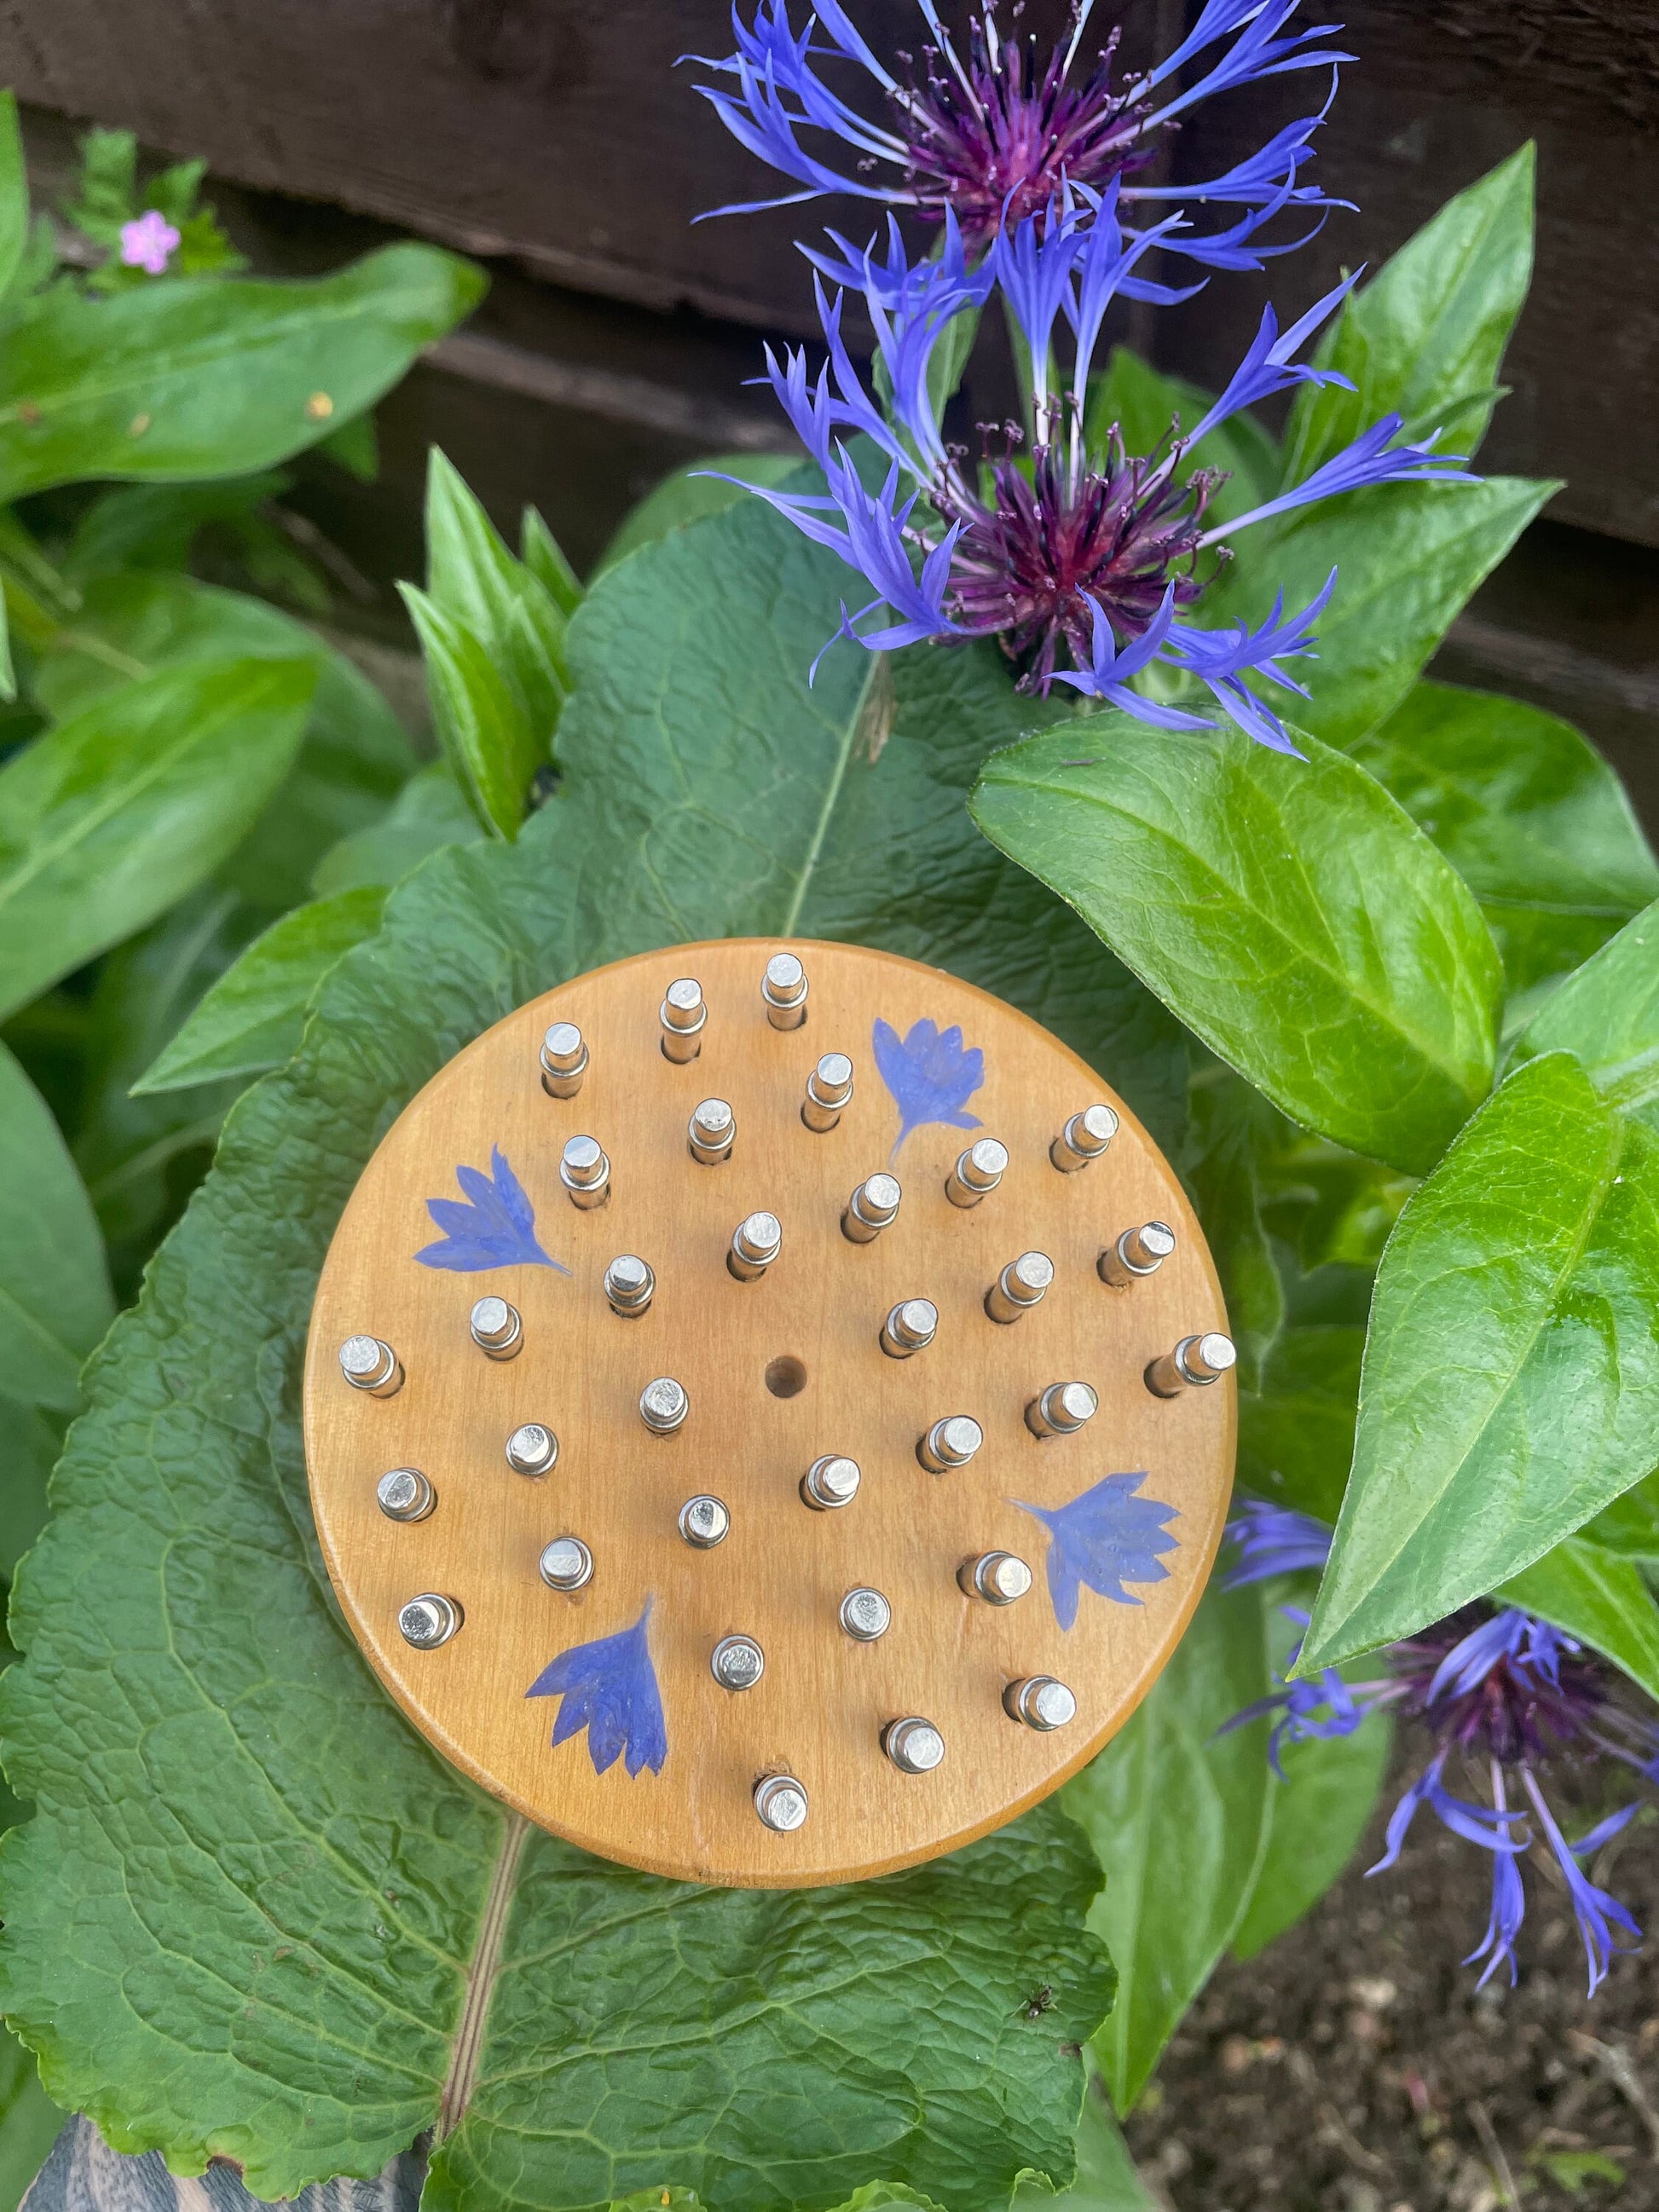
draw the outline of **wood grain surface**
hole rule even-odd
[[[458,1055],[407,1107],[374,1154],[343,1216],[319,1285],[307,1356],[305,1435],[324,1555],[349,1622],[386,1687],[439,1751],[535,1821],[595,1852],[659,1873],[712,1883],[780,1886],[865,1878],[951,1850],[1015,1815],[1085,1764],[1127,1717],[1170,1655],[1210,1571],[1230,1497],[1236,1419],[1231,1378],[1165,1402],[1148,1393],[1143,1370],[1186,1334],[1226,1326],[1213,1267],[1177,1180],[1136,1120],[1080,1060],[1021,1013],[938,970],[859,948],[797,943],[811,981],[808,1024],[792,1033],[769,1025],[758,988],[773,943],[738,940],[654,952],[579,978],[520,1009]],[[891,1164],[905,1191],[896,1224],[864,1248],[842,1236],[839,1216],[854,1187],[893,1155],[901,1116],[872,1056],[878,1019],[903,1036],[921,1019],[959,1026],[985,1070],[967,1108],[1012,1155],[1001,1187],[970,1212],[945,1200],[945,1176],[974,1133],[933,1121],[909,1130]],[[584,1735],[550,1745],[556,1699],[525,1693],[558,1652],[630,1628],[647,1601],[668,1741],[661,1772],[595,1771]],[[1055,1509],[1111,1474],[1134,1472],[1173,1512],[1168,1579],[1132,1585],[1123,1603],[1084,1589],[1074,1626],[1060,1629],[1043,1572],[1048,1532],[1014,1500]],[[426,1201],[457,1196],[456,1164],[487,1169],[498,1146],[530,1195],[541,1247],[563,1264],[446,1273],[415,1260],[434,1236]],[[1123,1292],[1103,1285],[1094,1263],[1108,1237],[1154,1218],[1175,1227],[1178,1248],[1159,1273]],[[986,1317],[983,1295],[1002,1264],[1029,1248],[1050,1255],[1057,1276],[1043,1303],[1010,1328]],[[710,1008],[701,1058],[674,1067],[659,1053],[658,1008],[670,980],[697,975]],[[1107,1156],[1074,1176],[1050,1166],[1048,1144],[1068,1115],[1103,1098],[1122,1119]],[[954,1577],[963,1559],[995,1547],[1018,1553],[1036,1573],[1029,1595],[1000,1609],[963,1596]],[[1037,1735],[1006,1717],[1003,1686],[1039,1671],[1061,1677],[1079,1701],[1070,1727]],[[836,1131],[813,1135],[798,1113],[807,1072],[830,1049],[853,1057],[856,1092]],[[554,1101],[540,1087],[537,1048],[553,1019],[580,1023],[592,1059],[578,1096]],[[1051,1381],[1091,1382],[1101,1410],[1077,1436],[1035,1440],[1023,1409]],[[390,1341],[408,1376],[395,1397],[371,1399],[343,1382],[337,1347],[357,1331]],[[564,1139],[595,1134],[612,1161],[610,1203],[579,1212],[557,1180]],[[732,1229],[760,1206],[783,1223],[782,1254],[760,1282],[738,1284],[723,1265]],[[930,1476],[914,1449],[932,1420],[964,1412],[981,1423],[986,1443],[965,1469]],[[424,1590],[459,1600],[465,1626],[439,1650],[411,1650],[396,1626],[399,1605]],[[915,1713],[939,1727],[947,1756],[932,1774],[901,1774],[879,1748],[884,1723]],[[510,1297],[525,1321],[521,1355],[491,1362],[470,1340],[469,1310],[487,1291]],[[880,1352],[878,1326],[896,1300],[921,1295],[940,1310],[935,1343],[902,1363]],[[797,1493],[807,1464],[825,1451],[854,1456],[864,1481],[849,1507],[814,1513]],[[767,1831],[750,1802],[757,1777],[787,1769],[807,1787],[811,1815],[793,1835]],[[623,1251],[650,1261],[659,1285],[648,1315],[624,1322],[603,1297],[604,1267]],[[429,1519],[400,1525],[377,1510],[376,1479],[399,1464],[422,1468],[438,1492]],[[688,1116],[710,1094],[732,1104],[738,1128],[731,1160],[703,1167],[687,1154]],[[541,1548],[564,1534],[590,1545],[596,1571],[580,1594],[556,1594],[538,1576]],[[734,1632],[757,1638],[767,1664],[755,1688],[730,1693],[709,1673],[714,1643]],[[652,1437],[636,1410],[643,1384],[665,1374],[684,1382],[691,1410],[678,1435]],[[857,1644],[837,1625],[841,1597],[861,1583],[889,1596],[893,1626],[878,1643]],[[726,1502],[732,1532],[717,1550],[694,1551],[677,1534],[679,1505],[699,1491]],[[556,1469],[529,1480],[507,1468],[504,1440],[528,1419],[557,1432]],[[765,1374],[780,1359],[805,1368],[805,1387],[776,1397]]]

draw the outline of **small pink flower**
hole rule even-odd
[[[125,265],[141,268],[155,276],[165,273],[170,257],[180,244],[180,234],[159,211],[152,209],[121,228],[120,260]]]

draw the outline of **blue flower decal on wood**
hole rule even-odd
[[[955,1024],[941,1032],[929,1018],[916,1021],[902,1041],[891,1025],[878,1018],[872,1029],[872,1048],[878,1071],[901,1111],[901,1128],[892,1150],[894,1157],[912,1129],[928,1122],[943,1122],[964,1130],[981,1126],[979,1118],[964,1111],[967,1099],[984,1084],[984,1054],[977,1048],[963,1050],[962,1029]]]
[[[1115,1603],[1139,1604],[1145,1601],[1125,1589],[1125,1583],[1154,1583],[1169,1577],[1158,1555],[1178,1548],[1178,1541],[1164,1526],[1179,1510],[1157,1500],[1135,1496],[1145,1473],[1123,1473],[1107,1476],[1068,1504],[1052,1510],[1011,1500],[1044,1524],[1051,1535],[1047,1563],[1049,1589],[1056,1619],[1062,1630],[1070,1630],[1076,1620],[1080,1585],[1085,1585]]]
[[[648,1597],[638,1621],[627,1630],[568,1649],[555,1658],[525,1693],[528,1698],[558,1695],[562,1699],[550,1740],[555,1747],[586,1728],[588,1751],[595,1772],[603,1773],[623,1754],[629,1778],[636,1778],[643,1767],[659,1773],[667,1753],[665,1727],[657,1680],[648,1647],[647,1627],[653,1601]]]
[[[432,1220],[444,1234],[441,1239],[421,1249],[415,1256],[421,1264],[440,1269],[466,1273],[526,1264],[546,1265],[568,1275],[570,1269],[544,1252],[534,1235],[534,1208],[499,1147],[492,1147],[490,1173],[459,1164],[454,1172],[465,1201],[434,1198],[426,1201]]]

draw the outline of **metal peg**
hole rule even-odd
[[[436,1506],[436,1492],[428,1478],[419,1469],[398,1467],[382,1474],[376,1484],[376,1500],[381,1512],[388,1517],[401,1522],[416,1522],[428,1517]]]
[[[759,1279],[777,1258],[781,1244],[781,1227],[775,1216],[764,1211],[749,1214],[734,1230],[726,1257],[729,1272],[739,1281],[751,1282]]]
[[[880,1639],[891,1624],[891,1607],[883,1593],[870,1587],[859,1587],[846,1593],[839,1608],[839,1621],[846,1635],[856,1641],[868,1643]]]
[[[932,1723],[920,1717],[908,1717],[890,1722],[881,1731],[880,1741],[884,1751],[892,1765],[903,1773],[914,1775],[929,1772],[941,1765],[945,1756],[944,1737]]]
[[[604,1278],[604,1291],[613,1311],[621,1317],[635,1318],[644,1314],[651,1304],[654,1291],[654,1273],[647,1262],[635,1255],[620,1255],[610,1263]]]
[[[683,1385],[672,1377],[653,1378],[641,1392],[638,1401],[641,1416],[648,1430],[659,1436],[672,1435],[684,1425],[689,1411],[689,1397]]]
[[[1128,1287],[1137,1279],[1153,1274],[1175,1249],[1176,1239],[1173,1231],[1164,1223],[1155,1221],[1124,1231],[1115,1241],[1099,1252],[1097,1270],[1103,1282],[1112,1287]]]
[[[610,1194],[610,1161],[598,1140],[588,1135],[571,1136],[563,1147],[559,1171],[560,1178],[573,1204],[581,1210],[591,1210],[605,1205]]]
[[[1231,1340],[1218,1332],[1184,1337],[1171,1352],[1153,1361],[1145,1370],[1146,1385],[1155,1395],[1166,1399],[1177,1396],[1185,1386],[1209,1386],[1235,1366],[1237,1353]]]
[[[697,1494],[687,1499],[678,1515],[678,1528],[682,1539],[694,1549],[712,1549],[722,1541],[730,1530],[731,1514],[722,1500],[710,1494]]]
[[[1039,1438],[1075,1433],[1095,1414],[1098,1403],[1096,1392],[1086,1382],[1056,1382],[1047,1387],[1025,1409],[1026,1426]]]
[[[570,1098],[579,1091],[589,1064],[589,1053],[580,1028],[574,1023],[558,1022],[547,1028],[539,1052],[542,1085],[549,1096],[559,1098]]]
[[[552,1431],[541,1423],[524,1423],[509,1436],[505,1448],[507,1462],[515,1472],[528,1476],[542,1476],[550,1472],[556,1462],[559,1451],[558,1439]]]
[[[702,1034],[707,1022],[708,1011],[699,981],[684,977],[671,983],[659,1008],[660,1042],[663,1055],[673,1063],[685,1065],[696,1059],[701,1050]]]
[[[339,1362],[345,1381],[355,1389],[381,1398],[393,1395],[403,1386],[404,1370],[391,1346],[372,1335],[360,1334],[349,1337],[340,1347]]]
[[[451,1597],[434,1593],[425,1593],[410,1599],[401,1607],[398,1618],[398,1628],[406,1643],[416,1650],[428,1650],[438,1648],[452,1638],[462,1626],[464,1616],[460,1604]]]
[[[957,1572],[957,1582],[964,1595],[981,1599],[996,1607],[1012,1603],[1028,1593],[1033,1580],[1030,1566],[1015,1554],[994,1549],[963,1562]]]
[[[800,1829],[808,1816],[809,1802],[806,1789],[794,1778],[787,1774],[774,1774],[761,1778],[753,1787],[752,1798],[757,1816],[769,1829],[783,1834]]]
[[[764,1658],[761,1647],[753,1638],[744,1635],[728,1635],[717,1642],[711,1655],[711,1670],[716,1681],[729,1691],[738,1692],[751,1688],[759,1681],[764,1670]]]
[[[842,1231],[848,1240],[858,1244],[869,1244],[896,1218],[902,1198],[902,1189],[897,1179],[889,1173],[879,1172],[866,1178],[855,1188],[842,1217]]]
[[[775,1030],[787,1031],[799,1028],[805,1021],[809,982],[800,960],[790,952],[775,953],[767,963],[761,986],[769,1022]]]
[[[731,1105],[724,1100],[711,1098],[702,1101],[694,1111],[688,1126],[688,1148],[693,1159],[702,1164],[721,1164],[730,1158],[735,1135],[735,1116]]]
[[[554,1540],[543,1549],[538,1568],[542,1579],[551,1589],[569,1594],[585,1587],[592,1578],[594,1566],[589,1547],[580,1540],[568,1535]]]
[[[978,1205],[986,1194],[998,1187],[1008,1164],[1008,1152],[1000,1141],[989,1138],[978,1140],[960,1154],[945,1185],[945,1194],[953,1205],[964,1210]]]
[[[1078,1171],[1104,1153],[1119,1128],[1119,1117],[1111,1107],[1099,1103],[1071,1116],[1050,1146],[1050,1158],[1055,1168],[1066,1174]]]
[[[1054,1278],[1053,1261],[1039,1251],[1025,1252],[1006,1266],[986,1294],[984,1304],[987,1315],[995,1322],[1008,1326],[1039,1304]]]
[[[880,1347],[890,1358],[906,1358],[933,1343],[938,1327],[938,1310],[926,1298],[911,1298],[896,1304],[888,1313],[879,1334]]]
[[[918,1442],[916,1449],[918,1460],[927,1470],[936,1474],[962,1468],[975,1455],[983,1442],[983,1432],[977,1421],[964,1414],[938,1419]]]
[[[825,1455],[814,1460],[801,1480],[799,1490],[804,1503],[817,1510],[836,1510],[851,1503],[857,1492],[860,1480],[859,1462],[846,1455]]]
[[[474,1342],[489,1358],[499,1361],[511,1360],[522,1348],[524,1335],[521,1317],[513,1304],[497,1296],[490,1295],[476,1301],[470,1316],[470,1333]]]
[[[1037,1674],[1007,1684],[1003,1692],[1002,1703],[1010,1717],[1036,1731],[1045,1732],[1066,1725],[1073,1719],[1077,1708],[1076,1698],[1067,1685],[1048,1674]]]
[[[854,1091],[853,1061],[844,1054],[831,1052],[821,1056],[807,1079],[800,1117],[806,1127],[815,1133],[824,1133],[835,1129]]]

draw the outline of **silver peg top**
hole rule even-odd
[[[775,1215],[761,1210],[747,1216],[734,1230],[727,1255],[728,1270],[739,1280],[752,1281],[763,1274],[778,1257],[781,1243],[781,1226]]]
[[[814,1460],[801,1480],[800,1493],[805,1503],[817,1510],[829,1510],[846,1506],[856,1496],[861,1478],[858,1462],[843,1455],[824,1455]]]
[[[1171,1352],[1153,1362],[1146,1371],[1146,1386],[1156,1395],[1165,1398],[1177,1395],[1184,1386],[1208,1386],[1234,1367],[1237,1354],[1231,1339],[1218,1332],[1184,1337]]]
[[[711,1098],[702,1100],[694,1110],[688,1127],[688,1146],[692,1157],[702,1164],[722,1164],[730,1158],[735,1137],[735,1115],[730,1104],[723,1099]]]
[[[883,1325],[879,1339],[882,1350],[891,1358],[905,1358],[932,1344],[937,1331],[939,1316],[936,1307],[926,1298],[913,1298],[900,1302],[890,1310]]]
[[[590,1135],[576,1134],[568,1139],[562,1148],[559,1173],[561,1181],[571,1200],[580,1210],[590,1210],[605,1202],[610,1192],[610,1162],[600,1144]]]
[[[902,1198],[901,1184],[890,1173],[880,1171],[869,1176],[855,1188],[842,1215],[842,1228],[848,1241],[861,1244],[870,1243],[896,1218]]]
[[[512,1304],[499,1296],[489,1295],[475,1302],[471,1312],[469,1326],[472,1341],[490,1358],[501,1361],[516,1356],[523,1343],[522,1317]]]
[[[824,1133],[835,1129],[854,1091],[854,1063],[847,1054],[838,1052],[823,1054],[807,1079],[800,1116],[805,1126],[815,1133]]]
[[[978,1422],[970,1416],[960,1415],[945,1417],[934,1421],[917,1444],[917,1455],[924,1468],[939,1474],[963,1467],[976,1453],[983,1443],[983,1432]]]
[[[779,952],[769,958],[762,981],[762,993],[770,1025],[781,1032],[798,1029],[805,1020],[809,982],[799,957],[790,952]]]
[[[404,1380],[402,1368],[390,1346],[373,1335],[359,1334],[348,1338],[341,1346],[338,1357],[343,1379],[355,1389],[381,1398],[394,1395]]]
[[[1038,1438],[1073,1434],[1095,1415],[1098,1402],[1096,1392],[1085,1382],[1056,1382],[1047,1387],[1026,1408],[1026,1424]]]
[[[1128,1287],[1136,1280],[1152,1274],[1176,1249],[1175,1232],[1164,1223],[1155,1221],[1126,1230],[1099,1253],[1097,1266],[1101,1279],[1112,1287]]]
[[[720,1498],[707,1493],[693,1495],[682,1505],[677,1520],[681,1538],[694,1549],[712,1549],[724,1540],[730,1529],[731,1519],[728,1509]]]
[[[1008,1165],[1007,1149],[996,1139],[982,1138],[964,1150],[958,1157],[945,1184],[945,1192],[952,1205],[965,1210],[977,1205],[986,1194],[998,1187]]]
[[[428,1478],[419,1469],[398,1467],[382,1474],[376,1485],[376,1501],[383,1515],[400,1522],[416,1522],[428,1517],[436,1506],[436,1493]]]
[[[866,1643],[878,1640],[890,1626],[892,1608],[883,1593],[871,1587],[859,1587],[847,1592],[839,1607],[839,1620],[844,1632],[854,1640]]]
[[[750,1637],[738,1634],[724,1637],[716,1644],[711,1655],[711,1670],[716,1681],[727,1690],[737,1692],[750,1689],[760,1680],[764,1670],[764,1657],[760,1645]]]
[[[699,981],[684,977],[670,983],[659,1009],[662,1054],[676,1064],[687,1064],[697,1057],[701,1048],[701,1038],[708,1014]]]
[[[1000,1606],[1014,1602],[1029,1593],[1033,1579],[1030,1566],[1015,1554],[994,1549],[963,1563],[957,1574],[958,1583],[966,1595],[980,1597],[990,1604]]]
[[[579,1090],[589,1063],[589,1053],[580,1028],[574,1023],[562,1021],[550,1025],[544,1034],[539,1054],[542,1085],[550,1097],[564,1098],[574,1096]]]
[[[604,1292],[614,1312],[625,1318],[635,1318],[644,1313],[651,1304],[654,1291],[654,1273],[647,1263],[635,1255],[622,1254],[611,1261],[604,1277]]]
[[[532,1422],[521,1425],[510,1434],[505,1448],[507,1462],[515,1472],[529,1476],[539,1476],[549,1473],[556,1462],[560,1448],[556,1434],[544,1424]]]
[[[763,1777],[755,1784],[752,1795],[756,1813],[764,1826],[776,1832],[787,1833],[799,1829],[808,1818],[809,1801],[805,1789],[793,1775],[775,1774]]]
[[[562,1592],[573,1592],[585,1587],[592,1579],[593,1565],[590,1548],[580,1539],[568,1535],[556,1539],[544,1548],[538,1565],[541,1577],[549,1587]]]
[[[436,1593],[424,1593],[406,1601],[398,1611],[398,1626],[404,1638],[413,1649],[428,1650],[439,1648],[451,1639],[462,1626],[464,1616],[460,1604],[450,1597]]]
[[[921,1717],[908,1717],[889,1723],[881,1734],[881,1747],[894,1766],[905,1773],[916,1776],[936,1769],[944,1760],[945,1748],[942,1735],[933,1723]]]
[[[1050,1146],[1050,1157],[1054,1165],[1063,1172],[1076,1172],[1104,1154],[1119,1128],[1119,1117],[1111,1107],[1098,1103],[1072,1115]]]
[[[1055,1272],[1053,1261],[1042,1252],[1027,1251],[1006,1265],[985,1297],[985,1309],[990,1318],[1001,1325],[1010,1325],[1040,1303],[1053,1282]]]
[[[641,1391],[638,1403],[641,1419],[652,1433],[664,1437],[676,1432],[683,1425],[689,1411],[689,1396],[682,1384],[672,1377],[653,1378]]]
[[[1058,1679],[1046,1674],[1038,1674],[1008,1684],[1003,1693],[1003,1705],[1011,1717],[1041,1733],[1067,1725],[1075,1717],[1078,1704],[1072,1690]]]

